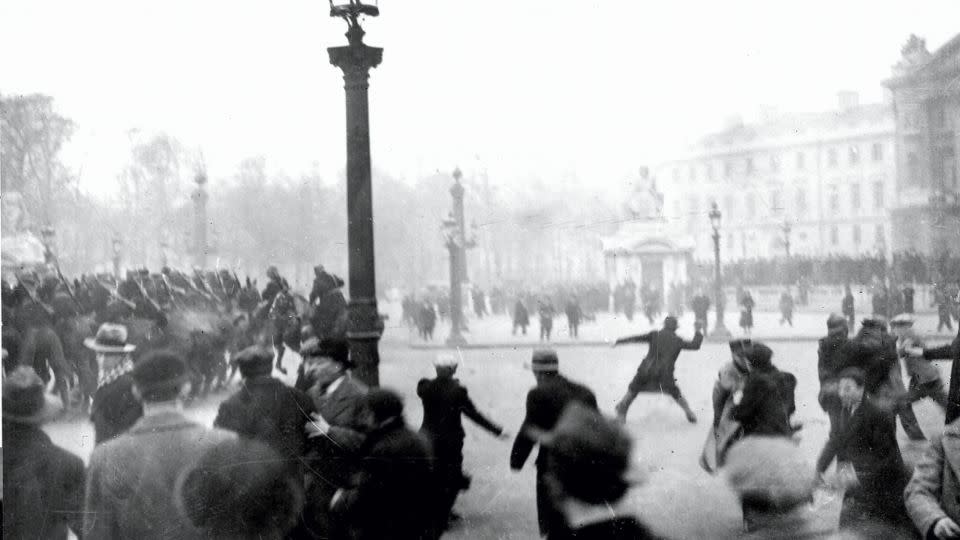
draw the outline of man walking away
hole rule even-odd
[[[641,363],[623,398],[616,406],[617,416],[621,421],[625,421],[628,409],[640,392],[652,392],[665,393],[671,396],[683,410],[689,423],[696,423],[697,418],[682,395],[674,376],[675,365],[681,350],[699,350],[704,335],[699,324],[695,322],[695,334],[692,341],[687,341],[675,334],[678,324],[676,317],[666,316],[662,329],[635,336],[617,339],[613,346],[632,343],[649,343],[647,354]]]
[[[841,313],[847,318],[849,331],[855,331],[855,308],[854,299],[849,282],[845,286],[845,293],[842,300]]]
[[[423,404],[424,415],[420,433],[430,442],[434,461],[434,473],[437,477],[440,489],[437,513],[439,531],[445,530],[450,522],[460,518],[452,510],[458,493],[469,488],[471,478],[463,472],[463,446],[465,435],[461,417],[465,416],[496,437],[502,439],[507,437],[501,427],[488,420],[476,407],[468,395],[467,390],[454,376],[458,366],[456,357],[450,354],[441,354],[435,361],[436,378],[430,379],[420,379],[417,388],[417,393]]]
[[[568,321],[568,326],[570,337],[576,339],[578,338],[578,331],[583,315],[582,309],[577,298],[574,295],[567,303],[565,307],[565,311]]]
[[[711,303],[709,297],[701,287],[696,296],[693,297],[691,304],[692,309],[695,315],[695,320],[699,322],[704,332],[707,332],[708,324],[708,314]]]
[[[96,447],[91,457],[88,473],[84,518],[84,537],[100,539],[188,539],[201,538],[200,532],[177,511],[174,494],[176,481],[181,472],[204,452],[222,442],[236,438],[234,434],[217,428],[209,429],[186,418],[183,414],[183,400],[190,391],[190,374],[185,361],[176,353],[165,351],[153,351],[140,360],[132,372],[134,395],[144,403],[144,416],[125,433]]]
[[[842,407],[838,393],[839,385],[837,377],[844,366],[845,357],[843,351],[844,346],[848,340],[848,331],[846,318],[832,313],[827,320],[828,335],[818,341],[818,372],[820,383],[820,388],[818,399],[822,409],[827,413],[830,425],[831,434],[838,424],[837,420]]]
[[[529,313],[526,307],[519,297],[516,301],[513,312],[513,316],[512,335],[516,335],[517,328],[522,328],[522,334],[527,335],[527,328],[529,324]]]
[[[273,365],[273,352],[260,347],[250,347],[237,354],[236,361],[243,378],[240,389],[220,405],[214,426],[237,433],[241,437],[257,440],[269,445],[281,456],[287,471],[298,485],[302,484],[304,471],[301,463],[305,452],[307,437],[303,427],[315,410],[313,402],[304,392],[287,386],[281,381],[271,376]]]
[[[794,300],[789,289],[787,289],[782,294],[779,302],[779,306],[782,316],[780,323],[781,327],[786,322],[793,328],[793,322]]]
[[[526,415],[512,447],[510,459],[510,468],[515,471],[521,470],[537,442],[533,428],[543,431],[549,431],[553,429],[566,406],[573,402],[578,402],[596,411],[596,396],[587,387],[571,381],[559,373],[559,362],[556,352],[549,350],[538,350],[533,353],[531,368],[538,384],[528,392],[526,402]],[[537,475],[536,487],[537,501],[537,514],[540,536],[547,537],[564,529],[565,523],[564,517],[553,503],[546,479],[546,473],[548,469],[548,452],[542,447],[536,459]]]
[[[82,518],[84,483],[84,466],[80,458],[55,445],[40,426],[60,414],[60,404],[46,393],[43,382],[31,367],[20,366],[2,381],[2,427],[4,440],[3,464],[6,480],[3,484],[3,537],[8,538],[38,538],[67,540],[69,531],[82,538]]]

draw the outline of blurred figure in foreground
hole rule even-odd
[[[176,500],[179,513],[199,530],[203,538],[218,540],[282,540],[295,524],[303,506],[302,488],[287,473],[287,468],[282,457],[264,443],[250,439],[226,441],[208,450],[182,472],[177,482]],[[268,361],[272,366],[272,353]]]
[[[3,487],[3,538],[38,538],[67,540],[69,531],[82,538],[82,516],[84,485],[84,465],[80,458],[54,444],[41,427],[60,413],[60,403],[47,394],[43,382],[31,367],[23,366],[14,369],[2,382],[2,426],[4,442],[3,465],[6,477]]]
[[[576,402],[567,406],[551,432],[541,432],[534,429],[534,435],[548,454],[544,478],[552,503],[564,518],[564,526],[550,532],[548,539],[568,540],[619,539],[641,540],[657,538],[634,516],[619,504],[631,486],[625,477],[630,466],[631,440],[618,424],[606,419],[595,410]]]

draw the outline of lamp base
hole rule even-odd
[[[711,341],[729,341],[732,337],[732,335],[728,329],[721,323],[716,326],[713,329],[710,333],[707,339]]]

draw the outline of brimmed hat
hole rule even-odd
[[[887,320],[885,316],[879,315],[871,315],[873,316],[865,317],[862,321],[862,327],[887,328]]]
[[[534,429],[527,433],[550,450],[551,470],[566,492],[575,498],[589,502],[613,501],[620,498],[629,484],[626,475],[629,468],[632,441],[623,429],[615,422],[602,416],[599,412],[578,402],[573,402],[566,407],[552,430],[547,432]]]
[[[136,363],[132,372],[132,377],[136,386],[145,396],[155,391],[170,389],[177,387],[190,380],[190,374],[185,360],[177,353],[167,350],[156,350],[148,353]]]
[[[456,356],[452,354],[448,353],[442,353],[437,355],[434,361],[434,366],[438,368],[456,368],[459,362]]]
[[[911,314],[907,313],[902,313],[895,316],[890,322],[890,326],[912,326],[914,323],[914,318]]]
[[[44,383],[31,367],[20,366],[4,379],[2,385],[2,417],[7,420],[27,424],[40,424],[54,418],[60,413],[62,406],[59,400],[46,394]]]
[[[104,323],[99,328],[95,337],[84,339],[84,346],[97,352],[112,353],[131,353],[136,349],[136,345],[127,344],[128,334],[126,326],[112,323]]]
[[[251,346],[239,352],[234,359],[243,377],[249,377],[257,375],[268,375],[272,373],[273,365],[273,353],[265,348],[257,346]]]
[[[559,362],[557,354],[554,350],[546,349],[542,350],[535,350],[533,353],[531,368],[535,373],[557,373],[559,370]]]

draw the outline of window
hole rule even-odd
[[[883,225],[875,225],[875,240],[878,245],[882,245],[885,244],[885,231]]]
[[[799,170],[804,170],[805,168],[805,154],[802,152],[798,152],[796,156],[796,168]]]
[[[688,200],[688,206],[689,212],[691,216],[699,216],[700,204],[699,198],[695,195],[691,195]]]
[[[883,161],[883,143],[874,143],[871,150],[872,160],[875,162],[879,162]]]
[[[689,181],[691,182],[695,182],[696,180],[696,166],[694,165],[690,165],[689,168]]]
[[[724,161],[723,168],[723,173],[725,178],[729,178],[732,174],[732,163],[729,161]]]
[[[829,167],[836,167],[838,163],[837,149],[833,148],[829,148],[827,152],[827,163]]]
[[[771,211],[775,214],[779,214],[783,209],[781,193],[779,190],[774,190],[770,192],[770,197]]]
[[[745,166],[746,174],[748,175],[752,175],[755,171],[753,158],[752,157],[748,157],[745,161]]]
[[[829,199],[829,207],[831,211],[835,213],[839,211],[840,207],[839,200],[839,195],[836,186],[831,186],[830,190]]]
[[[830,233],[830,237],[831,245],[835,246],[839,244],[839,232],[838,227],[835,225],[831,226]]]
[[[747,216],[751,218],[755,217],[756,213],[756,202],[755,197],[753,193],[748,193],[746,197]]]
[[[780,167],[779,160],[778,156],[772,155],[770,158],[770,168],[772,172],[778,172]]]
[[[852,229],[852,233],[853,239],[854,244],[859,245],[861,242],[861,227],[859,224],[855,224]]]
[[[907,167],[908,177],[907,182],[913,184],[920,184],[919,171],[919,160],[914,152],[910,152],[907,156]]]
[[[857,146],[851,146],[848,152],[850,165],[855,165],[860,162],[859,147]]]
[[[710,181],[714,181],[714,171],[712,165],[713,164],[708,163],[705,167],[705,174],[708,180]]]
[[[736,211],[736,201],[732,195],[728,194],[724,196],[723,203],[723,211],[727,216],[731,216],[735,215]]]
[[[673,207],[674,213],[673,211],[674,216],[679,218],[681,215],[681,202],[678,198],[678,200],[673,201]]]
[[[798,214],[806,212],[807,206],[806,191],[802,188],[798,188],[796,191],[796,211]]]
[[[884,183],[881,181],[875,181],[873,184],[873,205],[875,209],[884,209]]]
[[[851,207],[855,212],[860,209],[861,205],[861,192],[859,183],[855,183],[850,185],[851,193]]]

